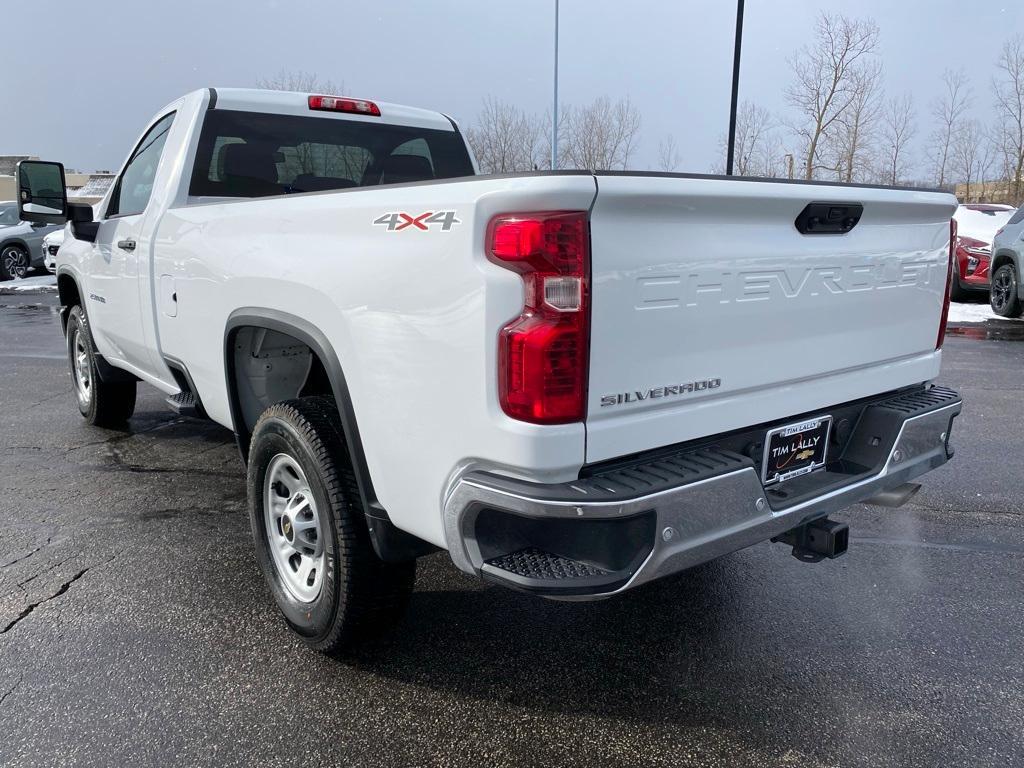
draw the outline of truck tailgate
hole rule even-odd
[[[935,378],[941,355],[935,348],[947,277],[949,226],[956,198],[940,192],[672,176],[598,174],[598,194],[591,214],[592,328],[587,427],[587,462],[594,462],[787,417]],[[843,234],[801,234],[793,222],[810,202],[861,203],[864,215],[852,230]]]

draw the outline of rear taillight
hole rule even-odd
[[[953,276],[953,267],[955,259],[955,251],[957,240],[957,223],[955,219],[951,219],[950,224],[950,234],[946,280],[943,303],[936,345],[936,350],[940,350],[943,345],[946,332],[946,328],[950,306],[951,292],[951,288]]]
[[[309,95],[308,100],[308,107],[312,110],[341,112],[381,117],[380,107],[371,101],[323,95]]]
[[[498,364],[499,399],[504,413],[515,419],[540,424],[558,424],[582,421],[585,412],[589,334],[589,234],[587,212],[545,212],[499,215],[492,219],[487,229],[486,250],[490,261],[521,274],[524,285],[524,304],[521,314],[502,328],[499,335]]]

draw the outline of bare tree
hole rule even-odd
[[[674,136],[668,135],[659,142],[658,152],[659,158],[659,169],[663,171],[670,172],[677,170],[681,162],[680,156],[676,146]]]
[[[972,201],[972,183],[976,185],[973,197],[984,196],[983,183],[992,163],[991,143],[980,121],[973,119],[963,122],[954,139],[950,153],[951,166],[957,177],[965,186],[963,202]]]
[[[848,183],[865,178],[870,172],[878,119],[882,111],[881,74],[881,64],[877,61],[869,61],[852,73],[850,79],[850,89],[851,97],[847,108],[837,121],[834,133],[825,144],[824,154],[832,158],[831,170],[835,171],[837,180]]]
[[[822,165],[823,146],[834,134],[837,123],[844,115],[857,95],[856,80],[865,63],[875,51],[879,33],[877,25],[871,20],[854,19],[822,13],[817,20],[815,38],[811,45],[802,49],[790,62],[795,78],[787,93],[787,101],[797,110],[798,122],[792,127],[803,142],[804,177],[812,180]]]
[[[275,75],[271,77],[257,79],[256,84],[258,88],[270,90],[291,91],[306,93],[318,93],[328,95],[340,95],[345,88],[343,80],[340,84],[335,84],[332,80],[320,78],[317,74],[303,71],[291,71],[283,69]]]
[[[930,137],[930,152],[933,165],[934,181],[939,188],[950,182],[949,174],[953,144],[970,103],[969,86],[965,73],[946,69],[942,77],[945,89],[941,98],[933,102],[931,113],[935,123],[935,127]]]
[[[734,170],[738,176],[755,176],[762,175],[761,165],[764,158],[764,146],[773,122],[769,110],[744,99],[737,111],[734,157]]]
[[[564,167],[601,170],[627,168],[636,145],[641,121],[639,113],[627,97],[613,103],[607,96],[598,98],[588,106],[563,109],[565,130],[564,139],[560,128],[559,146],[564,150]]]
[[[1004,44],[997,65],[999,72],[993,80],[993,86],[996,102],[998,132],[997,141],[1001,151],[1006,177],[1010,186],[1011,203],[1020,204],[1024,199],[1024,37],[1017,35]]]
[[[906,178],[909,161],[908,145],[916,131],[912,98],[908,93],[899,98],[893,97],[887,103],[883,114],[882,147],[884,182],[893,185]]]
[[[467,138],[472,148],[483,173],[507,173],[533,170],[541,164],[541,127],[538,119],[515,106],[487,97],[474,125],[467,130]]]
[[[741,176],[779,177],[786,175],[784,166],[786,153],[783,148],[782,141],[777,131],[777,123],[767,109],[748,100],[743,100],[737,110],[736,128],[734,152],[734,172]],[[727,149],[727,136],[723,134],[719,141],[723,159]],[[724,159],[712,168],[716,173],[725,173]]]

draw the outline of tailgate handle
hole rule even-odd
[[[843,234],[852,230],[860,220],[863,212],[863,207],[861,203],[838,202],[829,202],[811,202],[803,209],[794,222],[797,229],[801,234],[809,235],[824,234]]]

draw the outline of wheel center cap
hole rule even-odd
[[[290,541],[293,539],[293,527],[292,522],[289,517],[285,516],[282,521],[282,530],[286,538]]]

